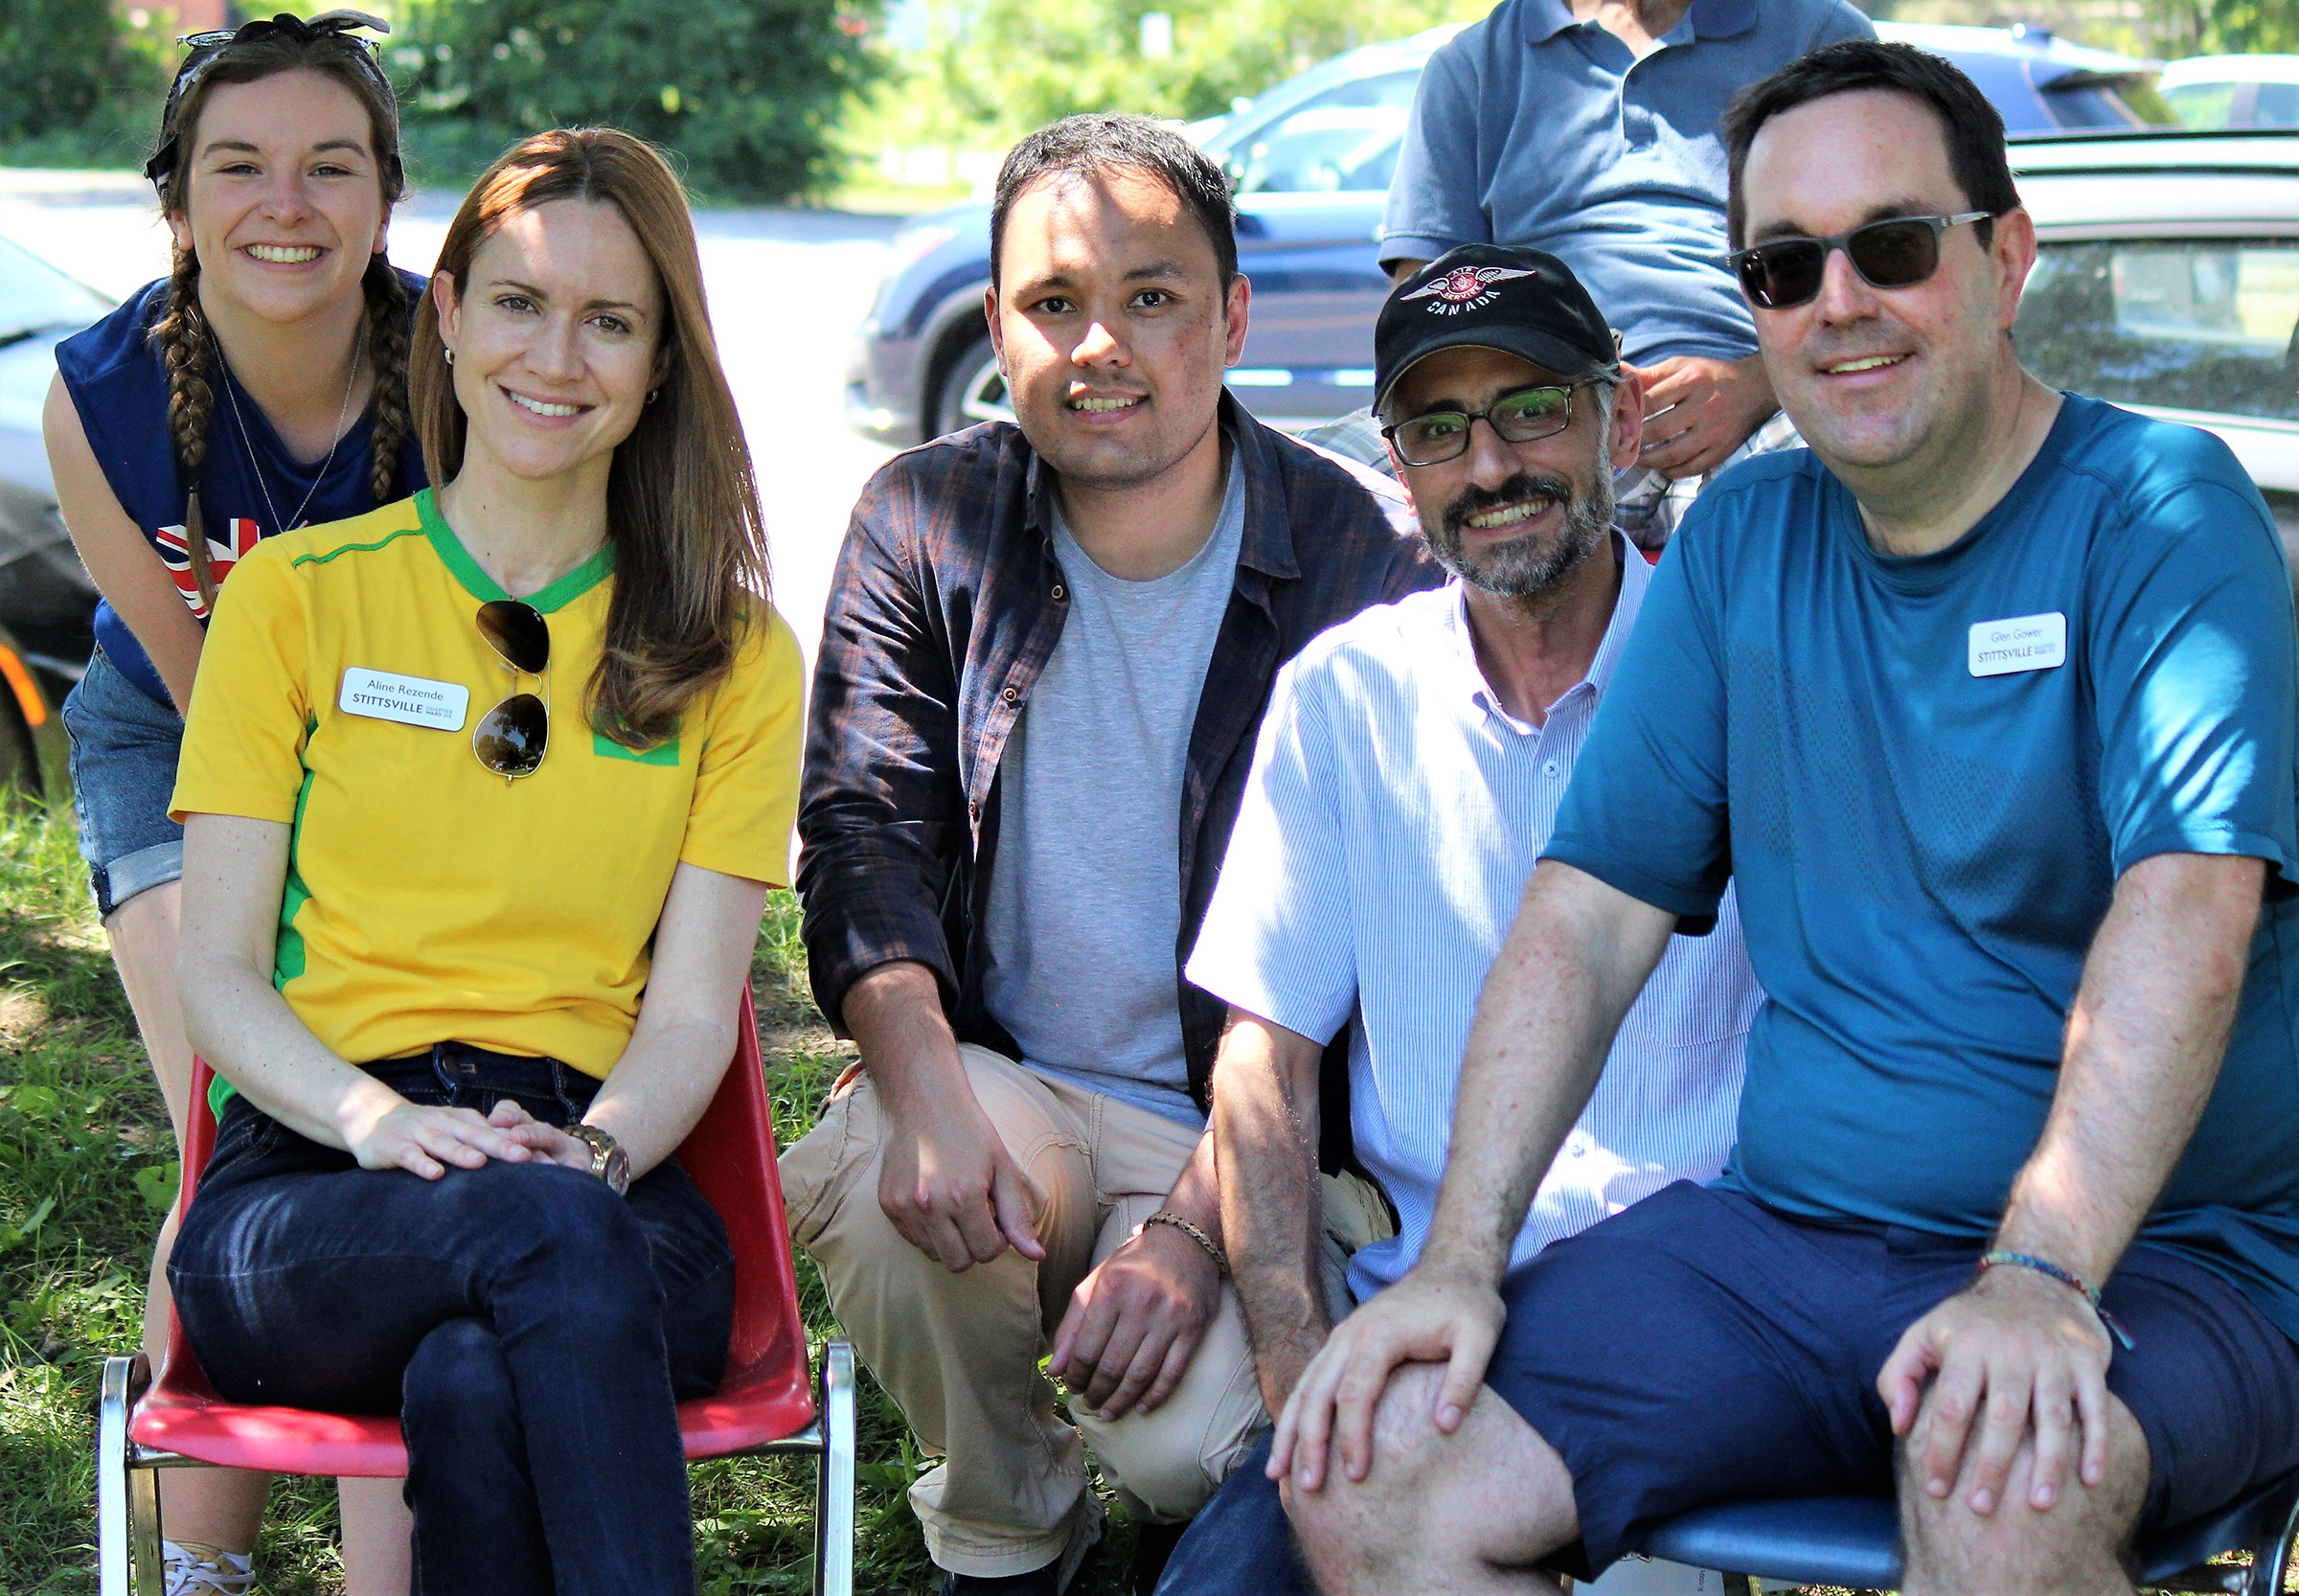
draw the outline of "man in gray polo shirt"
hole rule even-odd
[[[1645,378],[1647,414],[1639,463],[1662,480],[1714,473],[1778,409],[1758,357],[1751,318],[1724,264],[1726,168],[1719,124],[1734,94],[1808,51],[1839,38],[1874,36],[1868,19],[1845,0],[1505,0],[1434,55],[1423,73],[1399,159],[1383,227],[1382,262],[1399,281],[1457,245],[1489,242],[1548,250],[1571,267],[1622,337],[1622,356]]]

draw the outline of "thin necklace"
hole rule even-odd
[[[302,525],[302,517],[327,476],[345,431],[348,405],[361,363],[363,343],[355,345],[331,445],[302,502],[298,505],[292,521],[284,521],[279,515],[266,480],[252,446],[252,438],[237,399],[238,382],[224,360],[225,386],[251,469],[272,515],[274,528],[283,533]]]

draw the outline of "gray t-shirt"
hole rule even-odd
[[[1071,596],[1063,629],[1001,758],[1000,831],[988,907],[985,996],[990,1014],[1013,1037],[1027,1064],[1195,1127],[1204,1122],[1190,1098],[1178,1002],[1176,949],[1181,925],[1178,827],[1187,751],[1204,681],[1234,583],[1243,527],[1243,474],[1232,464],[1218,525],[1203,550],[1173,573],[1144,582],[1111,577],[1087,557],[1057,513],[1052,536]]]

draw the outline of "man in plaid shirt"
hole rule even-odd
[[[1100,1533],[1082,1466],[1089,1444],[1137,1523],[1173,1525],[1193,1515],[1266,1425],[1225,1260],[1204,1104],[1224,1006],[1180,973],[1216,881],[1275,673],[1320,629],[1440,580],[1395,485],[1263,427],[1222,390],[1245,338],[1250,285],[1238,271],[1228,186],[1218,167],[1177,134],[1138,117],[1068,118],[1017,145],[998,181],[987,311],[1020,425],[981,425],[899,456],[872,480],[854,512],[831,594],[815,686],[800,823],[806,935],[816,998],[861,1056],[782,1171],[794,1237],[820,1264],[836,1311],[938,1465],[910,1493],[948,1596],[1055,1596]],[[1333,1289],[1346,1253],[1389,1230],[1386,1206],[1366,1181],[1329,1176],[1323,1225]],[[1040,1361],[1050,1356],[1078,1428],[1060,1422]],[[1172,1538],[1144,1531],[1151,1564]]]

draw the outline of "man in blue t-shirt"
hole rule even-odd
[[[1988,103],[1954,67],[1902,46],[1853,40],[1812,54],[1755,87],[1728,120],[1735,264],[1775,391],[1811,447],[1742,465],[1704,498],[1659,571],[1480,1010],[1460,1085],[1450,1161],[1421,1264],[1339,1327],[1297,1384],[1274,1443],[1307,1556],[1327,1590],[1553,1590],[1537,1568],[1600,1569],[1681,1511],[1725,1498],[1896,1491],[1912,1592],[2129,1591],[2121,1549],[2213,1513],[2299,1467],[2299,660],[2288,578],[2267,513],[2230,453],[2210,436],[2046,389],[2021,370],[2010,335],[2035,246]],[[1750,1038],[1737,1153],[1719,1182],[1671,1187],[1504,1276],[1510,1237],[1599,1073],[1611,1034],[1672,934],[1710,918],[1731,878],[1765,1003]]]
[[[1747,311],[1722,264],[1726,193],[1720,121],[1734,94],[1810,50],[1842,38],[1874,36],[1871,22],[1850,0],[1506,0],[1435,53],[1425,66],[1400,147],[1380,237],[1380,259],[1397,282],[1458,245],[1491,242],[1549,251],[1565,260],[1622,334],[1623,355],[1650,383],[1641,464],[1671,479],[1717,471],[1774,411],[1775,399],[1759,360]]]

